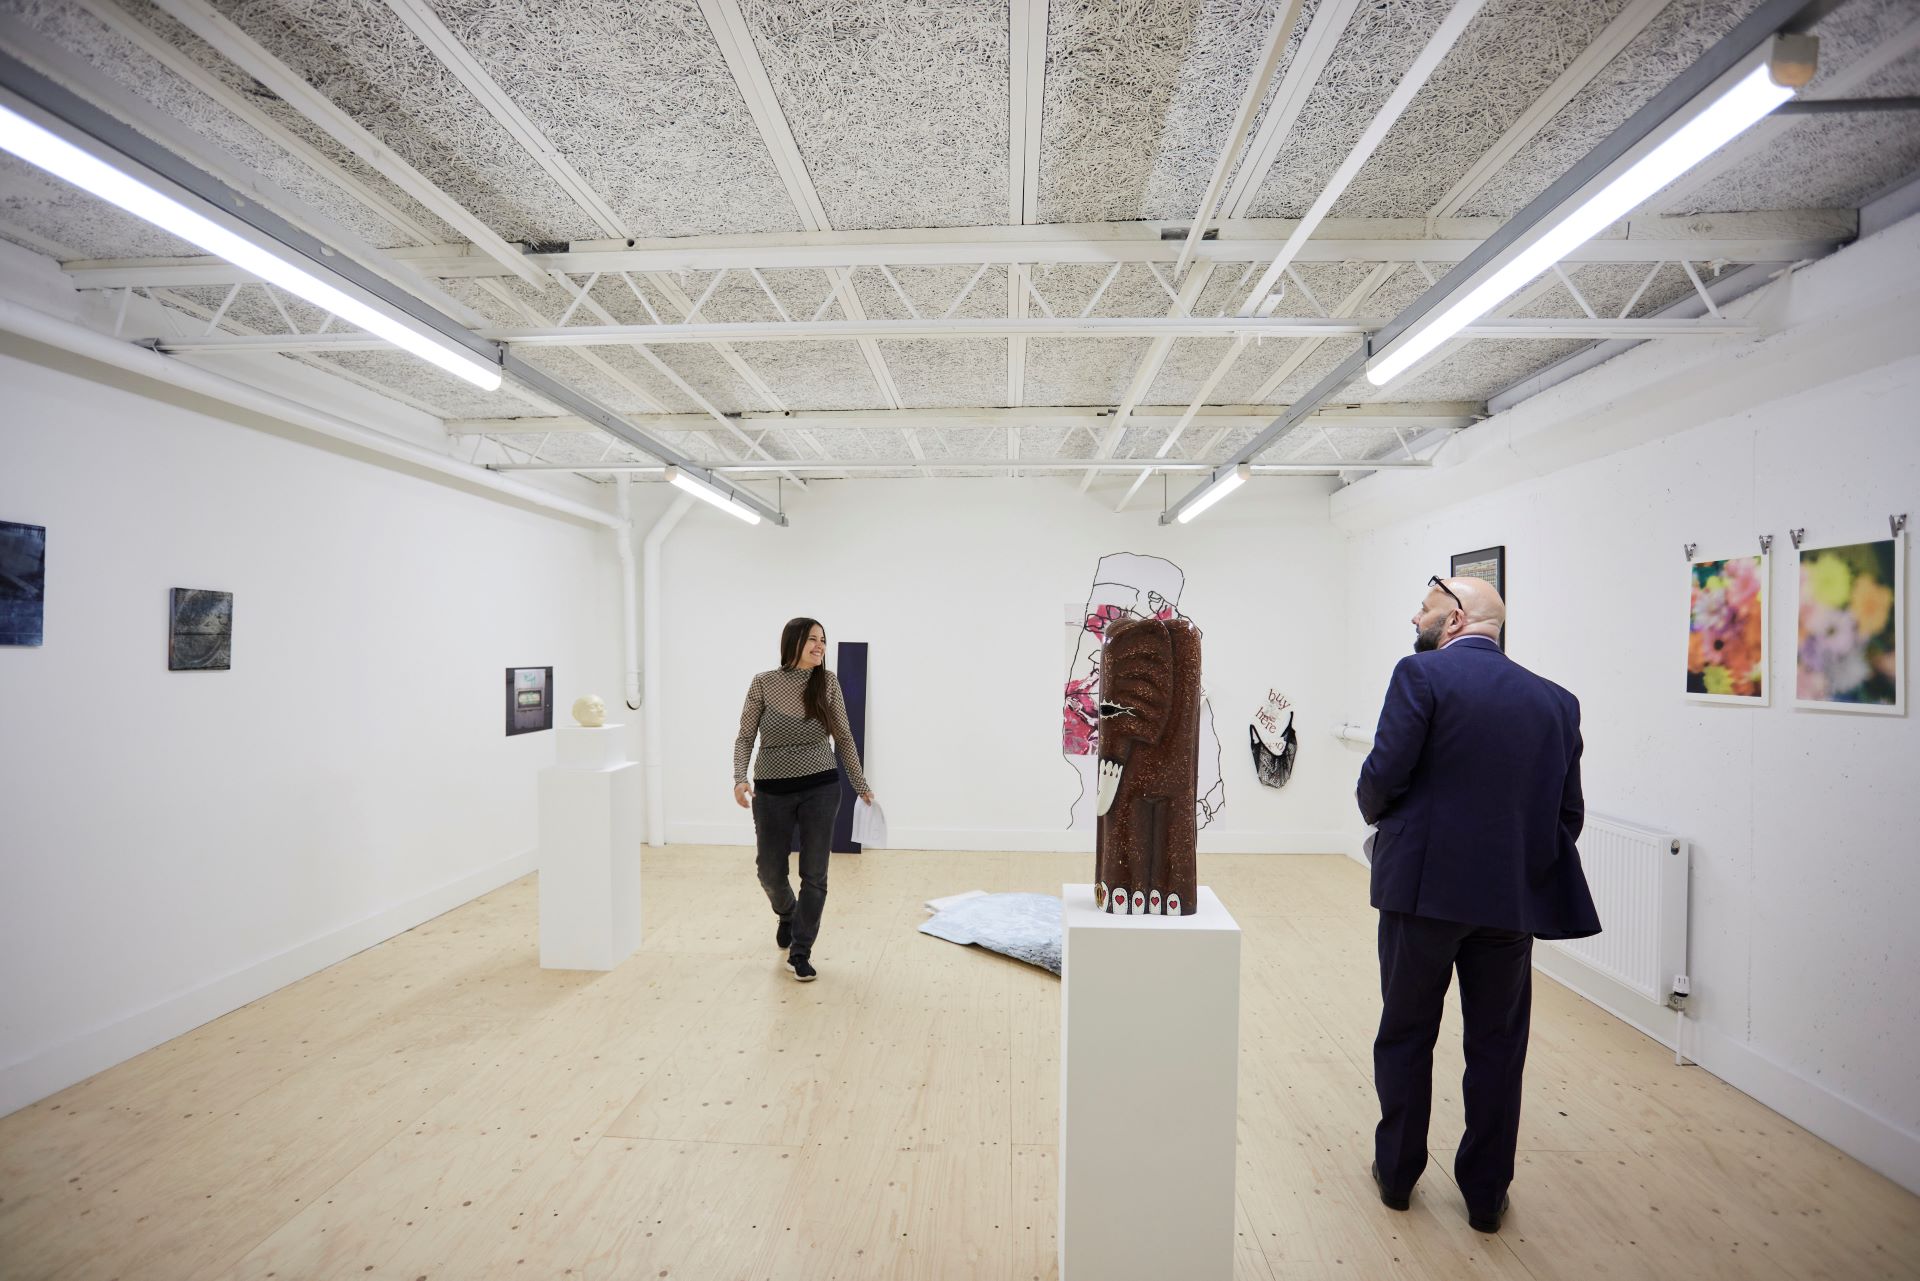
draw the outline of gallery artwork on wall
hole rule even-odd
[[[169,670],[230,670],[234,597],[227,591],[175,588],[170,593],[168,664]]]
[[[1490,583],[1504,602],[1507,592],[1505,570],[1505,545],[1500,545],[1453,555],[1450,559],[1449,577],[1475,577]],[[1504,624],[1497,641],[1503,653],[1506,648],[1507,634]]]
[[[1800,708],[1882,714],[1904,713],[1904,536],[1882,540],[1799,550],[1795,704]]]
[[[43,644],[46,527],[0,520],[0,646],[38,646]]]
[[[551,729],[553,712],[552,667],[506,668],[506,734],[510,736],[525,733]]]
[[[1294,709],[1289,699],[1277,690],[1269,689],[1266,697],[1255,710],[1249,728],[1250,746],[1256,777],[1262,785],[1273,788],[1283,787],[1289,780],[1298,756],[1298,736],[1294,728]]]
[[[1770,700],[1766,615],[1769,563],[1766,554],[1694,561],[1690,565],[1690,606],[1685,690],[1688,700],[1766,706]]]
[[[1075,771],[1081,789],[1069,816],[1068,830],[1092,830],[1096,827],[1100,675],[1105,636],[1112,626],[1125,620],[1150,618],[1166,621],[1184,617],[1178,607],[1184,584],[1184,572],[1170,560],[1127,552],[1102,556],[1097,564],[1093,584],[1085,601],[1066,606],[1066,645],[1068,666],[1062,706],[1062,754]],[[1198,767],[1197,823],[1203,828],[1216,817],[1225,799],[1219,746],[1210,705],[1202,699]]]

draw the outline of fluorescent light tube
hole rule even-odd
[[[1221,475],[1178,512],[1176,518],[1179,523],[1187,523],[1223,499],[1243,484],[1250,473],[1250,465],[1241,463],[1225,474]]]
[[[1615,222],[1792,97],[1795,89],[1774,82],[1769,58],[1763,55],[1759,63],[1706,103],[1700,113],[1582,201],[1565,211],[1539,238],[1472,289],[1453,300],[1425,322],[1394,341],[1367,368],[1367,378],[1374,386],[1383,386],[1448,341],[1572,251]]]
[[[484,390],[493,391],[503,383],[501,367],[456,344],[426,334],[361,301],[278,254],[208,218],[0,104],[0,147],[61,179],[119,207],[335,315],[348,324],[369,332]]]
[[[757,525],[761,519],[759,513],[735,500],[728,494],[713,486],[708,485],[679,467],[666,468],[666,477],[672,485],[752,525]]]

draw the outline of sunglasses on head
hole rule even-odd
[[[1465,610],[1464,604],[1457,595],[1450,589],[1445,584],[1438,576],[1432,576],[1428,581],[1430,587],[1436,588],[1441,591],[1454,601],[1456,607]]]

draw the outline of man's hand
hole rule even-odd
[[[753,791],[747,782],[736,783],[734,790],[734,798],[737,804],[743,808],[750,808]]]

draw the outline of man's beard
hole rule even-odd
[[[1428,626],[1418,630],[1414,641],[1413,650],[1416,653],[1430,652],[1438,648],[1447,621],[1443,618]]]

